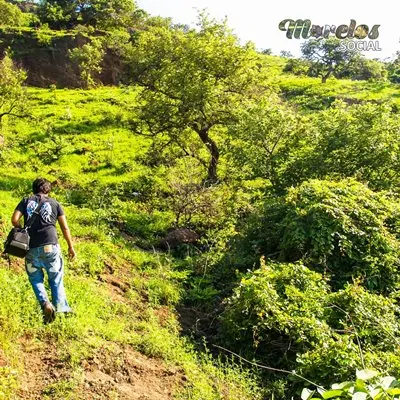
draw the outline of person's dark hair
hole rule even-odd
[[[47,194],[51,191],[51,183],[45,179],[43,178],[38,178],[33,182],[32,187],[33,193],[36,194],[40,193]]]

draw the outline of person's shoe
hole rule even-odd
[[[45,324],[48,324],[54,321],[56,317],[56,311],[52,303],[48,301],[46,301],[42,304],[43,316],[43,320]]]

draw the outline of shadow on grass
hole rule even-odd
[[[94,121],[89,119],[85,119],[78,122],[74,122],[70,121],[62,125],[51,127],[51,134],[62,135],[66,135],[71,134],[75,135],[86,134],[91,134],[106,128],[120,128],[124,125],[117,119],[113,118],[109,116],[106,116],[97,121]],[[49,134],[49,132],[40,131],[32,134],[31,137],[34,140],[44,140]]]
[[[14,192],[19,195],[22,193],[29,193],[31,189],[32,182],[32,178],[25,178],[22,176],[17,177],[12,175],[2,173],[0,177],[0,190],[5,191],[9,191]]]

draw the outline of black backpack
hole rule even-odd
[[[15,256],[20,258],[24,258],[29,250],[30,237],[28,231],[35,221],[40,211],[41,207],[45,201],[45,198],[40,200],[40,201],[33,214],[26,222],[24,228],[13,228],[10,232],[5,242],[3,254],[7,254]]]

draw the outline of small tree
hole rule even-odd
[[[270,95],[259,99],[258,103],[253,103],[239,111],[237,121],[229,126],[226,143],[231,165],[235,176],[250,179],[261,177],[274,181],[277,167],[279,169],[281,160],[277,158],[279,153],[288,143],[293,141],[295,137],[301,136],[301,131],[306,129],[300,118],[297,117],[290,108],[284,106],[277,95],[268,94]]]
[[[76,0],[43,0],[39,5],[37,12],[41,22],[48,24],[50,28],[55,29],[64,29],[62,28],[70,29],[79,23],[78,18],[79,13],[78,5]]]
[[[5,116],[24,117],[26,116],[26,92],[23,83],[25,80],[27,75],[24,71],[16,67],[8,53],[6,53],[4,57],[0,62],[0,126],[2,121]]]
[[[103,59],[104,55],[104,50],[102,40],[98,38],[94,38],[91,42],[86,44],[79,48],[72,49],[69,53],[71,60],[78,64],[83,85],[88,88],[95,86],[95,75],[100,73],[102,69],[100,64]]]
[[[81,12],[83,24],[93,26],[100,29],[110,29],[122,27],[127,27],[131,25],[135,17],[137,16],[136,11],[138,11],[135,2],[132,0],[92,0],[88,2],[86,0],[81,8]]]
[[[286,58],[292,58],[294,57],[292,53],[289,51],[283,50],[280,52],[280,56]]]
[[[299,59],[295,58],[291,58],[287,60],[283,69],[283,72],[286,72],[291,73],[295,75],[308,75],[310,72],[311,66],[311,62],[307,60]]]
[[[351,50],[347,45],[341,46],[341,40],[334,38],[330,38],[328,39],[312,39],[307,41],[301,45],[301,51],[305,59],[312,62],[313,69],[316,75],[321,77],[323,84],[333,74],[351,61],[354,57],[359,56],[358,50]]]

